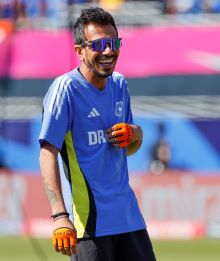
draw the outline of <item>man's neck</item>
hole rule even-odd
[[[105,88],[106,84],[106,82],[107,78],[103,78],[98,76],[94,74],[95,73],[87,68],[82,67],[84,66],[80,66],[79,69],[79,71],[84,78],[90,83],[98,89],[101,90]]]

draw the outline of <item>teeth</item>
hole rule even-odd
[[[105,64],[106,63],[112,63],[113,62],[113,58],[108,58],[110,59],[105,59],[99,60],[99,63]]]

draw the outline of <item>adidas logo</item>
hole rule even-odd
[[[99,112],[93,107],[89,114],[88,113],[88,118],[100,116]]]

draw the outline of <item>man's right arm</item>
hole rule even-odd
[[[67,212],[64,201],[62,193],[60,175],[57,158],[58,156],[58,149],[50,144],[46,142],[44,142],[41,147],[40,154],[40,163],[41,173],[45,191],[47,195],[50,204],[51,210],[53,215],[63,212]],[[53,231],[62,227],[69,228],[75,231],[73,224],[68,217],[64,215],[54,220],[53,225]],[[63,248],[59,249],[55,246],[55,250],[64,254],[70,254]]]
[[[51,207],[52,213],[53,214],[55,214],[61,212],[66,212],[66,208],[65,207],[61,189],[61,185],[59,169],[57,160],[58,154],[58,149],[46,142],[44,142],[41,148],[40,155],[40,165],[42,177],[43,182],[45,191],[47,195]]]

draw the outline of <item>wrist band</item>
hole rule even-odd
[[[66,215],[61,215],[61,216],[54,218],[53,217],[53,221],[56,221],[60,219],[68,218],[68,216]]]
[[[51,218],[55,219],[56,218],[61,216],[65,216],[69,217],[69,213],[67,212],[59,212],[59,213],[52,215],[51,214]]]

